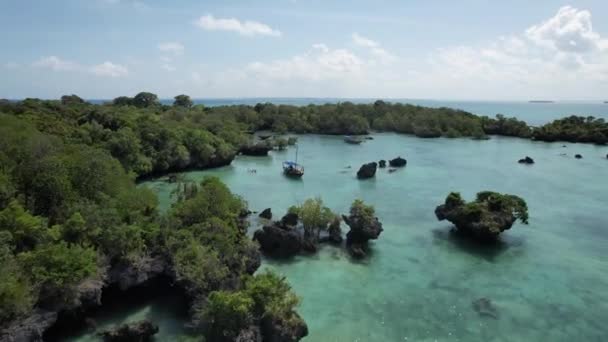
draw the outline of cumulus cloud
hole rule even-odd
[[[359,74],[362,70],[364,63],[360,58],[348,50],[342,49],[330,49],[324,44],[315,44],[310,51],[287,59],[281,59],[266,63],[262,62],[254,62],[249,64],[246,71],[262,78],[292,80],[310,80],[315,81],[327,79],[332,79]]]
[[[367,48],[373,56],[381,62],[388,63],[394,61],[396,57],[383,48],[381,46],[379,43],[371,39],[365,37],[357,33],[352,33],[352,39],[354,44],[360,47]]]
[[[591,18],[591,13],[587,10],[579,10],[570,6],[565,6],[559,9],[556,15],[540,24],[530,27],[525,33],[527,38],[537,44],[546,46],[559,51],[576,53],[587,52],[596,49],[603,49],[606,45],[606,41],[602,40],[599,34],[593,30]]]
[[[185,48],[184,47],[181,43],[177,42],[166,42],[158,44],[158,48],[161,52],[168,53],[175,55],[179,55],[183,54]]]
[[[248,20],[244,21],[241,21],[235,18],[216,18],[212,15],[208,14],[200,17],[195,23],[195,25],[205,30],[212,31],[228,31],[235,32],[241,35],[246,36],[264,35],[267,36],[281,36],[281,32],[263,23]]]
[[[593,30],[590,11],[581,10],[568,6],[559,9],[554,16],[525,30],[522,34],[508,37],[500,37],[495,41],[482,46],[457,46],[437,50],[430,58],[437,74],[442,73],[454,79],[474,79],[492,81],[511,81],[523,84],[544,86],[568,82],[572,84],[592,80],[608,81],[608,52],[606,40]]]
[[[120,77],[124,76],[128,74],[128,69],[122,65],[111,63],[113,62],[106,61],[106,62],[90,67],[90,72],[98,76],[113,77]]]

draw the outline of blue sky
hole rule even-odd
[[[243,1],[157,0],[0,0],[0,98],[42,97],[52,99],[71,92],[87,98],[110,98],[120,95],[132,95],[142,90],[152,91],[166,98],[183,92],[194,97],[369,97],[498,100],[526,100],[532,98],[564,100],[608,100],[608,0],[577,1],[541,0],[384,1],[276,0]]]

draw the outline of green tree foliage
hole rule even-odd
[[[172,210],[172,214],[181,221],[182,225],[189,226],[199,223],[203,223],[212,218],[217,218],[230,224],[236,227],[239,214],[245,206],[243,200],[232,194],[225,184],[215,177],[207,177],[200,183],[200,187],[196,191],[194,196],[185,201],[178,202]]]
[[[35,299],[34,292],[28,280],[22,272],[12,253],[10,246],[10,237],[7,232],[0,231],[0,309],[0,323],[5,322],[28,313],[34,305]]]
[[[26,252],[19,254],[19,260],[29,277],[35,286],[46,287],[55,290],[61,290],[75,285],[80,281],[95,274],[97,270],[97,253],[94,249],[75,245],[69,245],[64,242],[60,242],[39,247],[32,251]]]
[[[75,105],[80,105],[85,103],[85,101],[83,99],[76,95],[72,94],[73,95],[63,95],[61,98],[61,104],[66,106]]]
[[[368,226],[372,225],[375,219],[375,211],[374,207],[370,205],[366,205],[362,200],[356,198],[353,202],[350,208],[350,216],[358,219],[361,226]]]
[[[155,94],[148,92],[140,92],[134,97],[132,102],[134,106],[141,108],[151,107],[154,106],[158,105],[158,96]]]
[[[475,201],[465,202],[458,193],[450,193],[447,197],[443,205],[438,206],[435,211],[436,215],[439,220],[447,220],[453,223],[459,230],[463,232],[484,240],[495,239],[499,234],[505,230],[510,229],[516,220],[520,220],[523,224],[528,224],[528,210],[526,202],[521,198],[517,196],[508,194],[502,194],[490,191],[478,192]]]
[[[306,237],[309,238],[313,237],[318,239],[319,235],[322,230],[327,230],[329,224],[336,216],[329,208],[325,206],[321,198],[318,197],[314,199],[308,199],[300,206],[294,206],[289,209],[289,212],[296,213],[301,221],[304,227]]]
[[[243,292],[216,291],[211,293],[206,307],[201,315],[203,320],[209,325],[209,334],[212,340],[223,341],[234,341],[238,335],[240,331],[248,327],[253,323],[252,308],[254,304],[253,300]]]
[[[270,316],[287,318],[292,314],[296,307],[300,303],[300,299],[295,295],[285,277],[281,277],[275,273],[267,271],[267,272],[259,274],[253,277],[248,277],[245,281],[245,287],[244,292],[252,299],[254,304],[253,308],[254,314],[259,317]]]
[[[8,237],[16,252],[26,251],[32,249],[41,243],[48,241],[50,237],[44,220],[40,217],[32,215],[28,212],[14,199],[4,210],[0,211],[0,232],[6,232]]]
[[[284,277],[279,276],[271,272],[267,272],[259,275],[246,277],[243,289],[236,291],[216,291],[211,293],[206,306],[195,311],[195,317],[204,322],[208,325],[211,339],[221,341],[233,341],[240,331],[246,329],[251,325],[264,319],[269,319],[282,322],[282,324],[299,324],[301,319],[295,313],[295,307],[299,304],[299,300]]]
[[[133,99],[133,98],[125,96],[120,96],[114,99],[113,100],[113,104],[116,106],[125,106],[132,105],[134,104]]]
[[[577,116],[571,116],[566,118],[560,119],[544,125],[534,130],[532,136],[534,140],[549,141],[557,141],[580,142],[600,144],[608,144],[608,124],[604,119],[591,116],[587,117]]]
[[[189,108],[193,106],[193,103],[191,99],[188,95],[185,95],[181,94],[183,95],[178,95],[174,97],[174,101],[173,105],[177,107],[182,107]]]

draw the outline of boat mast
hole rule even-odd
[[[295,162],[297,165],[298,159],[298,146],[296,143],[296,153]]]

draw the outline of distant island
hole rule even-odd
[[[529,103],[553,103],[556,101],[546,100],[533,100],[529,101]]]

